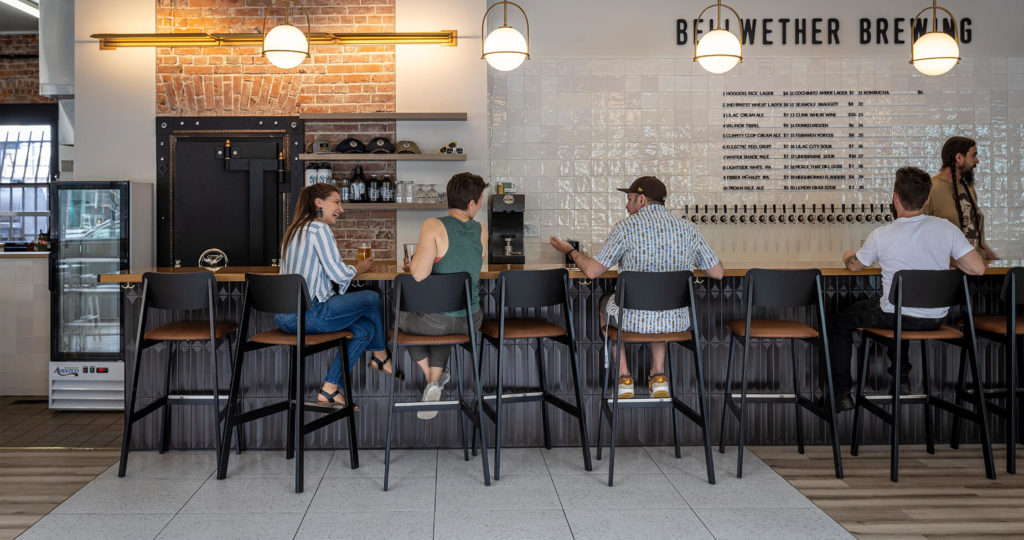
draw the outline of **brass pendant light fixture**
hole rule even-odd
[[[296,67],[309,57],[309,41],[306,36],[311,34],[311,28],[309,15],[302,4],[294,0],[275,0],[273,4],[287,3],[286,24],[275,26],[268,33],[266,23],[267,19],[266,8],[264,12],[262,30],[264,35],[261,55],[267,58],[270,63],[282,69],[290,69]],[[291,10],[294,4],[298,4],[305,15],[307,26],[306,34],[289,23],[291,19]]]
[[[933,5],[920,11],[911,21],[911,28],[915,28],[921,14],[931,8],[932,14],[932,31],[924,34],[919,38],[912,42],[910,63],[919,71],[924,74],[934,76],[941,75],[949,71],[960,61],[956,19],[950,11],[937,5],[937,1],[933,0]],[[937,10],[943,10],[952,19],[953,36],[938,29]]]
[[[488,34],[482,42],[482,58],[492,67],[501,71],[510,71],[520,66],[525,60],[529,59],[529,21],[524,10],[518,4],[504,0],[492,5],[486,10],[481,24],[481,36],[485,35],[487,18],[490,11],[499,5],[503,7],[503,24]],[[514,6],[521,12],[526,24],[526,38],[519,31],[508,25],[508,5]]]
[[[712,8],[717,8],[717,16],[715,20],[715,29],[709,32],[699,39],[695,36],[694,41],[694,61],[699,63],[704,69],[712,73],[719,74],[729,71],[738,63],[742,62],[742,45],[740,39],[733,33],[721,27],[723,7],[732,12],[738,22],[737,27],[742,29],[742,20],[734,9],[718,0],[717,3],[704,8],[697,17],[698,22],[702,18],[705,12]]]

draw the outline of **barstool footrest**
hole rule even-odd
[[[325,406],[316,406],[304,404],[304,411],[321,412],[327,412],[329,413],[316,419],[301,425],[301,431],[303,435],[311,433],[336,421],[354,414],[354,409],[347,407],[339,409],[335,407]]]
[[[444,400],[446,401],[418,402],[397,402],[393,405],[395,412],[402,413],[424,411],[435,411],[458,410],[467,404],[458,400]]]
[[[130,423],[134,423],[169,403],[166,397],[161,397],[142,408],[132,412],[130,419]]]
[[[288,410],[290,406],[290,401],[283,401],[231,416],[231,420],[232,424],[239,425],[280,412]]]

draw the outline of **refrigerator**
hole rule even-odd
[[[125,345],[122,330],[123,290],[120,283],[99,283],[99,275],[127,270],[151,268],[155,261],[153,246],[153,184],[129,181],[85,182],[54,182],[51,197],[51,246],[49,276],[51,299],[51,356],[49,370],[49,407],[60,410],[123,410]]]

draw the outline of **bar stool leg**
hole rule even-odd
[[[826,403],[829,409],[829,428],[831,433],[835,474],[837,478],[843,478],[842,460],[835,402],[834,387],[829,354],[823,339],[819,344],[824,352],[826,384],[824,386],[827,393],[827,398]]]
[[[223,413],[225,420],[225,429],[231,429],[227,426],[226,419],[230,417],[228,410],[231,404],[230,395],[230,384],[232,384],[234,373],[234,367],[236,360],[230,336],[226,340],[228,350],[229,366],[229,400],[227,405],[225,405]],[[244,439],[243,424],[235,424],[237,443],[237,454],[240,455],[244,449],[245,444]],[[229,439],[226,444],[229,449],[232,444]]]
[[[1007,340],[1007,372],[1009,392],[1006,404],[1008,415],[1006,428],[1007,454],[1007,460],[1006,469],[1008,474],[1015,474],[1017,430],[1017,426],[1019,419],[1018,405],[1019,401],[1018,390],[1018,379],[1016,337],[1010,334]]]
[[[996,479],[991,443],[991,435],[987,413],[986,401],[983,388],[976,348],[976,341],[970,338],[966,345],[969,347],[968,353],[970,361],[970,367],[974,385],[975,394],[977,398],[975,410],[978,417],[978,422],[981,429],[981,441],[983,449],[983,455],[987,478]]]
[[[490,486],[491,482],[490,477],[487,454],[486,439],[484,431],[484,421],[485,415],[483,407],[484,402],[483,397],[481,371],[481,363],[475,347],[471,342],[471,359],[473,366],[473,374],[475,379],[477,403],[476,418],[480,440],[481,448],[481,456],[484,479],[486,486]]]
[[[723,395],[723,406],[719,442],[719,452],[725,454],[725,443],[724,443],[727,414],[731,413],[729,405],[732,401],[731,395],[732,389],[732,380],[735,345],[736,340],[735,335],[730,333],[729,344],[729,349],[725,382],[725,389]]]
[[[612,370],[612,361],[617,362],[617,350],[614,354],[609,351],[606,343],[604,349],[604,355],[605,361],[603,382],[599,406],[599,421],[597,437],[597,445],[596,460],[602,460],[603,438],[603,430],[606,417],[610,423],[610,410],[607,409],[607,399],[609,387],[609,381]]]
[[[286,459],[293,459],[295,454],[295,438],[297,401],[296,397],[297,379],[297,365],[299,361],[294,347],[289,347],[289,351],[291,355],[289,370],[288,387],[288,395],[289,407],[287,417],[286,440]]]
[[[494,474],[494,481],[500,480],[500,458],[502,431],[502,417],[503,409],[502,405],[503,383],[503,368],[502,364],[503,348],[504,344],[502,340],[499,340],[495,365],[497,391],[496,389],[495,422]],[[481,417],[481,423],[480,428],[483,433],[483,417]],[[483,401],[482,393],[479,399],[482,404]]]
[[[169,392],[176,350],[176,344],[173,342],[167,342],[168,346],[165,367],[165,382],[163,396],[165,402],[163,406],[161,430],[161,441],[159,453],[166,453],[169,449],[169,441],[171,429],[171,422]]]
[[[545,369],[546,361],[546,352],[543,345],[543,338],[537,338],[537,359],[538,365],[539,381],[541,392],[546,393]],[[544,447],[549,450],[552,448],[551,442],[548,404],[546,400],[541,399],[542,424]],[[497,473],[495,477],[497,480]]]
[[[675,456],[677,459],[681,459],[681,451],[679,443],[677,424],[677,410],[675,406],[675,384],[672,369],[671,343],[666,343],[666,355],[665,362],[666,374],[669,382],[670,398],[671,405],[670,410]]]
[[[393,377],[389,379],[388,405],[387,410],[388,412],[386,434],[385,465],[383,490],[388,492],[388,487],[390,464],[391,444],[393,429],[393,422],[395,407],[395,385],[399,382]],[[396,362],[399,357],[398,353],[401,348],[397,344],[393,344],[392,351],[392,357]],[[461,383],[460,385],[460,395],[461,393]]]
[[[709,409],[707,399],[707,394],[705,388],[705,379],[703,369],[703,362],[699,348],[695,343],[693,348],[694,358],[694,365],[701,417],[701,427],[704,437],[705,454],[708,482],[715,485],[715,476],[713,464],[711,431],[709,424]]]
[[[967,351],[966,347],[961,347],[961,351],[960,362],[957,381],[954,396],[954,403],[960,407],[963,403],[962,396],[965,394],[967,386],[965,381],[967,358]],[[954,412],[952,419],[952,423],[950,439],[950,447],[954,449],[958,449],[960,436],[962,418],[959,414]]]
[[[351,380],[352,376],[350,365],[348,361],[348,354],[347,339],[341,339],[339,345],[342,362],[342,370],[343,382],[347,401],[346,408],[350,409],[348,420],[350,463],[351,470],[359,468],[358,451],[358,442],[356,433],[355,410],[354,396],[352,390]]]
[[[582,392],[582,384],[575,342],[570,337],[569,342],[570,358],[574,389],[576,399],[577,417],[579,425],[582,450],[583,452],[585,471],[592,471],[592,463],[589,443],[588,424],[586,418],[586,409]]]
[[[793,369],[794,401],[796,430],[798,451],[799,454],[804,454],[804,444],[802,422],[802,408],[799,401],[800,390],[798,372],[798,364],[796,351],[797,339],[789,339],[790,344]]]
[[[217,478],[219,480],[225,478],[229,459],[233,433],[232,429],[235,425],[235,416],[239,414],[238,397],[241,380],[242,367],[244,363],[244,353],[240,352],[243,347],[239,345],[239,351],[233,363],[231,379],[229,389],[226,417],[223,435],[224,439],[221,445]],[[241,424],[238,424],[238,433],[241,437]],[[239,439],[239,453],[243,444]]]
[[[304,409],[305,355],[302,347],[295,347],[296,355],[296,378],[294,382],[296,402],[294,433],[295,449],[295,492],[300,493],[304,491]]]
[[[864,389],[867,372],[868,362],[870,350],[870,340],[866,334],[862,333],[861,348],[861,353],[859,361],[857,388],[855,399],[855,403],[854,416],[851,433],[852,437],[851,444],[851,455],[857,456],[858,454],[860,439],[860,423],[862,403],[864,399]]]
[[[464,400],[464,388],[462,379],[463,369],[458,348],[455,348],[454,363],[455,373],[454,377],[457,381],[457,390],[460,403]],[[458,413],[459,428],[461,436],[462,447],[464,452],[464,461],[469,461],[468,437],[467,436],[464,415]],[[481,355],[483,355],[485,341],[482,339],[480,344]],[[475,455],[475,437],[473,443],[474,457]]]
[[[745,337],[743,341],[743,358],[741,362],[741,395],[738,416],[738,425],[739,429],[737,459],[737,478],[742,478],[742,471],[745,435],[744,415],[747,390],[746,367],[749,354],[750,337]]]
[[[214,444],[215,455],[218,456],[221,454],[220,438],[221,440],[221,423],[222,417],[220,403],[220,394],[219,375],[217,349],[217,343],[216,339],[210,339],[210,359],[214,385],[212,402],[211,402],[214,421]],[[216,472],[220,474],[221,470]]]
[[[136,347],[133,360],[133,380],[129,399],[125,407],[124,430],[122,440],[122,445],[118,473],[118,477],[124,477],[126,473],[127,459],[129,451],[135,406],[141,365],[142,353],[144,344],[140,340],[136,342]]]
[[[928,343],[924,340],[920,340],[922,364],[922,372],[924,391],[926,396],[925,409],[925,419],[926,451],[930,454],[935,454],[934,444],[933,421],[933,405],[931,402],[931,392],[929,370]]]
[[[892,376],[891,387],[891,398],[892,420],[890,427],[891,448],[890,465],[890,478],[892,482],[898,482],[899,450],[899,441],[901,422],[900,399],[899,385],[900,387],[900,367],[902,364],[902,345],[898,339],[896,346],[895,374]]]
[[[616,441],[617,414],[618,396],[617,387],[613,394],[613,400],[610,412],[610,431],[609,454],[609,466],[608,483],[609,487],[613,487],[614,464]],[[620,362],[616,358],[614,369],[614,380],[618,381],[620,374]],[[621,342],[616,343],[616,350],[619,351],[619,346]],[[620,334],[621,339],[621,329]]]

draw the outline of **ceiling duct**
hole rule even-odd
[[[74,0],[47,0],[40,3],[39,38],[39,55],[40,95],[60,99],[66,99],[74,97]]]

